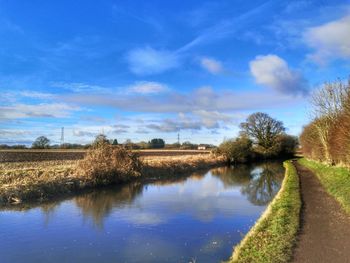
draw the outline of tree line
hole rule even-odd
[[[166,143],[164,139],[160,138],[154,138],[148,141],[149,142],[144,141],[138,142],[133,142],[129,139],[122,143],[119,143],[117,139],[109,139],[105,134],[100,134],[95,137],[93,142],[89,144],[66,143],[62,144],[51,144],[51,141],[45,136],[40,136],[34,140],[30,148],[35,149],[87,149],[97,143],[102,142],[113,145],[120,145],[130,149],[172,149],[193,150],[198,149],[198,146],[203,146],[207,149],[215,148],[215,146],[210,144],[196,144],[189,141],[186,141],[182,143]],[[27,145],[14,145],[0,144],[0,149],[28,149]]]
[[[258,112],[250,115],[246,120],[240,124],[240,134],[237,138],[224,141],[217,149],[217,153],[225,156],[230,163],[241,163],[256,160],[278,158],[285,158],[293,155],[298,145],[298,140],[296,136],[289,135],[285,133],[285,128],[282,122],[272,118],[267,113]]]
[[[300,137],[300,141],[303,153],[307,158],[323,162],[334,165],[339,164],[350,166],[350,79],[346,82],[339,80],[326,83],[313,94],[311,98],[312,112],[312,121],[304,127]]]

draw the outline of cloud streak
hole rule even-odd
[[[179,49],[178,52],[183,52],[193,48],[193,47],[204,44],[210,43],[217,40],[225,38],[237,32],[242,25],[251,19],[256,19],[259,13],[263,12],[265,10],[270,7],[273,1],[268,1],[264,3],[237,16],[233,18],[221,20],[220,22],[212,26],[205,29],[204,31],[191,41]]]

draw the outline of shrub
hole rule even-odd
[[[303,130],[300,136],[300,142],[304,156],[308,158],[321,161],[325,159],[325,157],[324,148],[319,136],[317,129],[314,124],[314,122],[311,122],[311,123],[303,127]]]
[[[252,141],[247,137],[243,136],[233,140],[228,140],[224,142],[220,145],[218,149],[218,153],[224,155],[227,160],[234,163],[239,162],[245,162],[252,157]]]
[[[298,145],[298,138],[295,136],[293,136],[285,134],[280,134],[276,139],[276,143],[275,152],[276,156],[293,156],[295,152]]]
[[[163,139],[159,138],[156,138],[152,139],[149,143],[150,148],[155,149],[160,149],[165,147],[165,141]]]
[[[264,147],[258,144],[253,147],[254,152],[256,153],[257,157],[262,159],[267,158],[274,158],[289,157],[293,156],[298,145],[298,141],[297,137],[286,134],[280,134],[278,135],[277,135],[271,147],[267,148]]]
[[[316,93],[313,99],[314,113],[315,117],[311,123],[304,127],[303,131],[300,137],[301,144],[303,153],[307,158],[327,163],[328,164],[335,164],[350,165],[350,136],[349,132],[350,128],[350,78],[347,84],[339,80],[331,83],[327,83],[320,89]]]
[[[349,134],[350,128],[350,112],[344,111],[344,113],[338,117],[335,123],[330,129],[330,134],[329,139],[330,149],[329,149],[332,160],[336,163],[340,163],[350,165],[350,132]]]
[[[78,162],[78,173],[85,177],[95,184],[105,184],[121,182],[129,180],[132,177],[140,176],[141,164],[138,155],[120,146],[113,146],[107,143],[98,143],[88,150],[84,159]]]

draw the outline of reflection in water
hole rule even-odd
[[[76,206],[80,208],[82,212],[85,217],[91,217],[95,225],[99,227],[103,227],[103,219],[110,214],[112,208],[117,207],[122,207],[128,204],[132,203],[135,197],[141,193],[143,189],[143,185],[139,182],[133,182],[126,185],[116,188],[101,189],[101,190],[90,193],[85,194],[74,199]]]
[[[211,170],[212,175],[217,176],[224,183],[225,187],[230,187],[236,185],[243,185],[248,184],[250,180],[252,177],[251,171],[253,170],[253,166],[244,164],[236,166],[228,166],[216,168]]]
[[[233,186],[239,186],[243,195],[247,196],[248,200],[255,205],[267,205],[273,198],[279,189],[283,174],[284,168],[278,163],[269,162],[256,165],[244,165],[221,167],[210,170],[212,175],[219,178],[225,188],[229,188]],[[73,198],[76,204],[81,210],[85,218],[91,218],[96,226],[103,228],[103,221],[111,212],[113,208],[123,207],[133,202],[136,197],[142,193],[143,189],[149,187],[139,182],[135,182],[115,188],[110,188],[96,191]],[[177,178],[157,181],[150,184],[153,186],[164,186],[179,183],[183,185],[187,182],[188,186],[190,182],[203,180],[203,174],[194,174],[187,178]],[[202,213],[204,207],[213,207],[212,200],[207,200],[205,203],[202,198],[202,203],[196,205],[201,208],[196,212],[196,217],[207,221],[215,215],[210,211],[206,211]],[[136,217],[132,217],[132,222],[162,222],[159,217],[148,213],[144,212]],[[214,189],[215,185],[211,181],[209,185],[203,181],[201,195],[205,194],[209,189],[209,194],[218,195],[217,189]],[[173,207],[180,210],[179,205],[183,207],[182,200],[179,202],[173,202]],[[187,200],[189,204],[191,200]],[[192,208],[196,211],[196,207]],[[163,200],[168,198],[164,197]]]
[[[27,210],[4,213],[0,210],[0,232],[3,236],[0,240],[0,262],[30,262],[97,262],[188,262],[192,259],[202,262],[218,262],[228,258],[231,254],[233,245],[239,242],[255,221],[265,209],[265,205],[271,200],[278,190],[283,176],[283,166],[279,163],[263,163],[263,164],[216,168],[206,173],[196,173],[186,177],[176,177],[170,179],[145,182],[134,182],[117,187],[104,188],[82,194],[67,200],[60,200]],[[85,224],[86,219],[92,220],[93,224]]]
[[[267,205],[273,198],[278,191],[282,180],[283,179],[284,169],[279,162],[267,162],[257,165],[239,165],[235,167],[222,167],[214,169],[211,171],[213,175],[219,177],[227,188],[234,185],[240,185],[242,194],[246,195],[251,203],[255,205]]]
[[[50,221],[51,218],[54,218],[54,213],[58,204],[58,202],[49,202],[51,203],[43,204],[42,204],[40,208],[45,216],[44,222],[46,226],[47,225],[48,225]]]
[[[247,195],[250,202],[256,205],[267,205],[273,198],[278,191],[283,177],[283,172],[284,170],[279,163],[274,163],[268,162],[270,163],[264,163],[254,169],[251,173],[253,177],[247,185],[243,186],[241,191],[245,195]]]

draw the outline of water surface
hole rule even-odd
[[[121,186],[98,190],[35,207],[26,208],[21,211],[7,210],[0,211],[0,263],[35,262],[85,262],[217,262],[228,259],[232,252],[232,247],[239,242],[261,214],[277,192],[283,178],[284,171],[281,163],[269,163],[216,168],[204,173],[195,173],[188,177],[171,180],[161,180],[147,183],[135,182]]]

